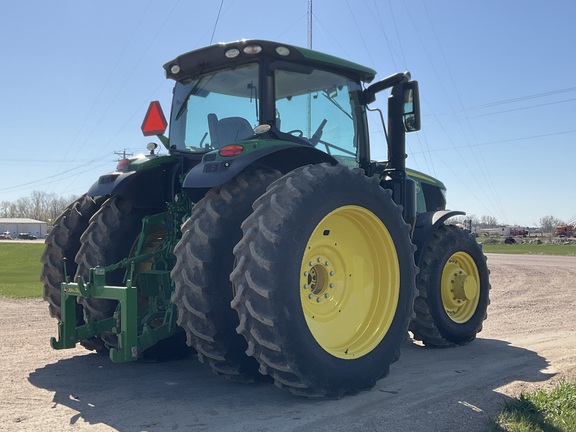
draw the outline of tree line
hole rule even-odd
[[[459,223],[467,227],[471,224],[474,227],[482,229],[499,227],[503,225],[493,216],[485,215],[479,217],[474,215],[458,216],[450,219],[452,223]],[[544,233],[554,233],[556,227],[562,225],[566,225],[566,222],[552,215],[548,215],[541,218],[540,219],[538,228]]]
[[[75,200],[78,196],[72,195],[65,197],[59,196],[54,193],[47,193],[39,191],[33,191],[29,197],[20,198],[15,201],[4,201],[0,202],[0,218],[28,218],[43,221],[49,223],[53,222],[64,210],[68,204]],[[488,215],[479,216],[471,215],[467,216],[458,216],[451,219],[451,223],[460,223],[466,226],[471,222],[472,226],[479,228],[495,228],[501,226],[496,217]],[[566,224],[566,222],[551,215],[548,215],[541,218],[539,227],[542,232],[547,233],[551,233],[555,231],[556,226]]]
[[[33,191],[30,196],[20,198],[14,201],[0,201],[0,218],[28,218],[45,222],[49,224],[55,220],[64,210],[68,205],[78,197],[72,195],[65,197],[59,196],[54,193],[49,193],[38,191]]]

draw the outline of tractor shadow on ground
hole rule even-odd
[[[33,386],[53,392],[54,409],[61,405],[76,410],[76,415],[63,410],[63,421],[73,425],[81,420],[92,425],[106,425],[120,431],[163,430],[297,430],[315,427],[341,429],[352,418],[362,418],[354,423],[376,421],[382,426],[402,420],[417,430],[426,430],[432,420],[431,416],[414,416],[414,411],[424,406],[428,413],[440,412],[444,422],[450,418],[458,418],[456,426],[463,427],[462,415],[467,415],[470,407],[481,410],[483,422],[506,399],[496,389],[515,381],[536,382],[549,380],[554,375],[543,372],[549,365],[548,361],[535,352],[499,340],[479,339],[466,346],[444,349],[428,349],[408,341],[403,348],[400,360],[392,366],[390,376],[379,381],[373,389],[338,400],[310,400],[294,397],[270,384],[236,384],[216,376],[194,358],[162,363],[140,363],[114,364],[106,356],[95,354],[77,356],[40,367],[30,374],[29,381]]]

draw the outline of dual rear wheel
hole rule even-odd
[[[172,273],[176,288],[173,299],[179,310],[179,323],[188,333],[188,341],[217,373],[240,379],[255,379],[259,373],[272,377],[276,385],[288,388],[292,393],[313,397],[337,397],[373,386],[376,381],[387,374],[391,363],[396,360],[410,320],[416,272],[408,227],[388,192],[381,189],[376,179],[368,179],[362,171],[324,164],[299,168],[278,179],[279,173],[262,176],[264,172],[239,177],[230,184],[211,191],[195,208],[190,218],[183,227],[183,237],[176,249],[177,263]],[[246,182],[251,187],[239,188],[238,182]]]

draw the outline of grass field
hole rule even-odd
[[[41,269],[40,257],[44,248],[44,243],[0,243],[0,295],[5,297],[16,298],[29,298],[42,296],[42,283],[39,281]]]
[[[564,245],[534,244],[483,244],[483,251],[486,253],[522,254],[547,255],[557,255],[576,256],[576,244]]]
[[[15,298],[21,298],[42,297],[42,284],[39,280],[41,269],[40,257],[44,248],[44,243],[0,243],[0,296]],[[484,244],[482,250],[486,253],[525,254],[560,255],[576,256],[576,245],[516,244],[511,245],[503,244]]]

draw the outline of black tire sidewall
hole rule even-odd
[[[406,334],[414,295],[413,284],[414,275],[413,250],[405,225],[389,194],[378,187],[365,187],[368,179],[357,176],[336,176],[327,177],[325,184],[319,182],[312,184],[300,204],[285,222],[284,231],[294,233],[283,237],[277,245],[278,251],[285,251],[291,258],[275,264],[276,279],[285,282],[277,291],[278,299],[272,303],[278,309],[272,312],[276,316],[275,325],[285,337],[286,357],[293,363],[306,367],[306,376],[313,376],[327,388],[360,388],[372,386],[376,380],[388,373],[388,365],[396,359],[398,350]],[[381,343],[371,352],[357,359],[352,360],[340,359],[326,352],[314,338],[305,320],[299,289],[301,265],[307,243],[312,233],[322,219],[329,213],[336,209],[348,205],[360,206],[371,211],[384,223],[396,245],[401,277],[400,295],[395,316],[389,330]],[[338,193],[322,194],[327,189],[337,190]]]
[[[485,257],[475,239],[465,231],[455,226],[440,226],[439,230],[446,231],[435,241],[434,251],[427,263],[426,267],[421,269],[421,272],[428,272],[430,282],[426,288],[427,294],[427,301],[430,312],[440,334],[449,342],[459,344],[473,340],[479,331],[486,316],[486,312],[489,301],[489,273]],[[456,323],[446,314],[441,295],[441,281],[443,269],[451,256],[458,252],[465,252],[473,259],[479,274],[479,301],[475,311],[471,318],[464,323]]]

